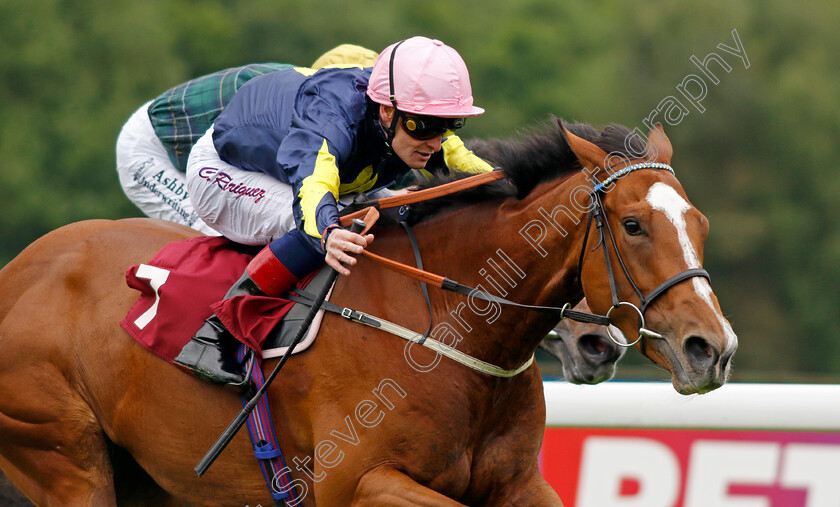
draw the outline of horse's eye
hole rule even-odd
[[[626,219],[623,224],[623,225],[628,235],[635,236],[642,234],[642,230],[641,226],[637,220],[631,219]]]

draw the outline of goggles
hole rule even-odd
[[[456,130],[462,128],[466,122],[466,118],[445,118],[429,116],[408,116],[397,109],[397,113],[403,120],[403,129],[413,138],[419,140],[427,140],[444,134],[449,130]]]

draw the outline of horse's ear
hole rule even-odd
[[[648,141],[646,149],[646,159],[650,161],[668,164],[670,163],[673,152],[672,146],[662,127],[661,123],[656,123],[654,127],[650,132],[648,136]]]
[[[575,154],[582,165],[588,168],[602,168],[607,158],[607,153],[594,144],[571,133],[565,126],[561,125],[561,129],[570,147]]]

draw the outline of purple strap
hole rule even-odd
[[[273,422],[268,405],[267,396],[262,396],[257,405],[247,419],[247,427],[254,451],[270,493],[276,505],[281,506],[285,505],[294,506],[299,503],[290,474],[290,469],[286,465],[282,452],[279,447]],[[264,377],[259,364],[252,368],[251,379],[257,390],[264,384]],[[240,361],[244,360],[248,349],[244,344],[240,344],[237,355]],[[247,405],[250,399],[243,395],[243,405]]]

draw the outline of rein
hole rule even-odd
[[[385,268],[413,279],[422,283],[427,283],[444,290],[455,292],[468,296],[476,297],[483,300],[520,308],[560,314],[560,320],[567,318],[581,322],[602,325],[609,325],[609,319],[605,316],[597,315],[570,309],[571,304],[567,303],[562,307],[531,305],[514,302],[467,285],[459,283],[449,278],[403,264],[393,260],[372,253],[365,250],[360,254],[379,264]]]
[[[363,250],[362,255],[390,270],[411,278],[423,284],[424,295],[428,304],[428,296],[425,292],[425,284],[430,284],[436,287],[489,301],[520,308],[560,314],[560,320],[567,318],[580,322],[606,326],[610,324],[609,317],[573,310],[568,303],[561,307],[530,305],[515,302],[457,282],[448,278],[423,270],[418,247],[410,228],[406,223],[401,222],[411,240],[418,266],[417,268]],[[360,202],[356,204],[366,208],[341,216],[340,221],[343,226],[350,224],[353,219],[360,218],[367,223],[363,233],[370,229],[378,218],[378,210],[401,206],[433,199],[502,179],[506,177],[502,171],[498,170],[480,174],[434,187],[402,195]],[[423,338],[427,336],[431,329],[431,325]]]
[[[437,186],[400,195],[355,203],[355,205],[364,208],[357,211],[340,216],[340,224],[345,227],[352,224],[353,219],[365,217],[370,206],[378,210],[391,208],[429,200],[506,178],[505,174],[500,170],[480,174]]]
[[[687,269],[667,279],[645,296],[633,280],[618,250],[616,240],[610,228],[601,200],[601,193],[608,191],[607,187],[625,175],[640,169],[653,169],[666,170],[675,175],[673,168],[666,164],[651,162],[645,162],[627,166],[612,174],[602,182],[593,182],[592,193],[592,204],[588,214],[586,230],[579,258],[578,273],[580,273],[593,220],[598,232],[598,243],[592,251],[602,245],[613,305],[604,316],[571,309],[568,302],[561,307],[530,305],[508,300],[423,269],[418,245],[409,226],[402,222],[411,242],[418,268],[413,267],[364,250],[361,255],[379,264],[385,268],[420,282],[431,319],[431,307],[426,289],[426,284],[457,293],[508,306],[550,313],[559,314],[560,320],[567,318],[580,322],[606,326],[610,337],[618,346],[631,347],[644,338],[664,338],[660,334],[645,328],[644,313],[653,301],[676,284],[693,277],[703,277],[710,280],[708,272],[701,268]],[[504,178],[503,171],[492,171],[435,187],[403,195],[357,203],[367,208],[341,216],[342,226],[350,223],[353,218],[365,217],[365,232],[370,229],[378,218],[378,210],[429,200]],[[425,334],[421,335],[386,321],[348,309],[339,312],[347,318],[388,331],[416,343],[430,347],[461,363],[483,372],[498,376],[512,376],[522,371],[530,365],[534,357],[514,370],[505,370],[459,352],[438,342],[427,339],[432,327],[432,322]],[[621,306],[628,306],[636,310],[639,318],[638,338],[629,345],[615,339],[609,329],[611,312]],[[622,271],[640,302],[640,306],[619,299],[607,238]],[[352,318],[350,312],[360,318]],[[640,345],[644,353],[644,341]]]

